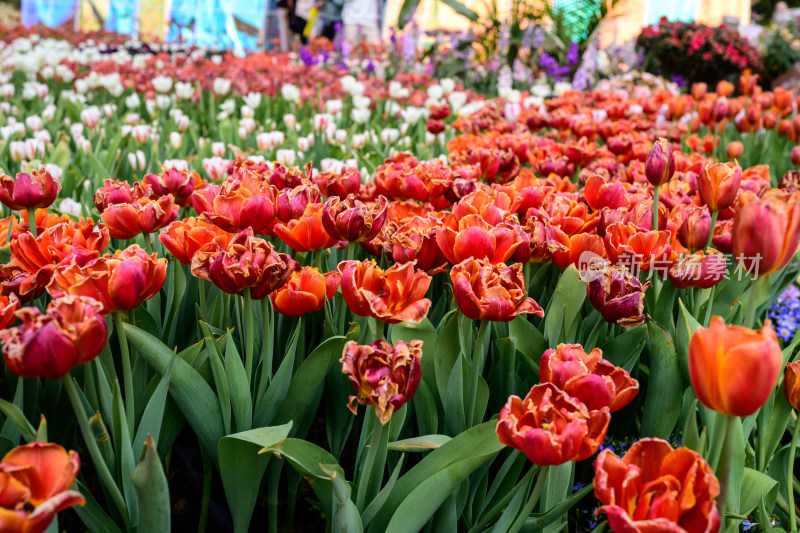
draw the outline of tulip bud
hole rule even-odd
[[[708,90],[707,84],[703,82],[699,82],[701,83],[696,83],[692,84],[691,89],[691,93],[695,100],[701,100],[706,94]]]
[[[784,373],[783,391],[787,401],[794,409],[800,411],[800,360],[787,364]]]
[[[702,208],[694,208],[687,216],[679,228],[677,236],[680,244],[693,252],[703,249],[707,243],[711,229],[710,224],[710,216],[707,207],[703,206]]]
[[[773,188],[760,198],[754,198],[736,210],[732,234],[733,255],[742,267],[755,276],[765,276],[782,268],[788,264],[797,250],[800,237],[800,192],[787,193]]]
[[[698,191],[701,201],[706,204],[711,211],[718,211],[726,209],[735,201],[742,178],[742,168],[735,163],[708,163],[703,169],[698,179]]]
[[[675,161],[674,156],[668,141],[663,138],[659,138],[656,142],[648,154],[645,166],[645,173],[648,180],[655,188],[666,183],[671,179],[675,171]]]
[[[726,154],[729,159],[738,159],[743,153],[744,148],[741,141],[733,141],[728,144],[726,151]]]
[[[740,326],[728,326],[720,316],[713,316],[708,328],[697,328],[690,341],[689,350],[690,377],[696,395],[702,404],[711,409],[729,416],[745,417],[757,412],[764,404],[772,392],[778,378],[782,361],[782,352],[776,335],[768,320],[759,332]]]
[[[794,146],[791,152],[791,160],[792,164],[796,166],[800,166],[800,146]]]

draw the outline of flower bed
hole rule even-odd
[[[9,32],[0,51],[0,195],[5,217],[0,225],[0,338],[7,370],[0,385],[4,490],[0,523],[12,530],[44,531],[59,510],[62,529],[109,531],[226,530],[314,528],[336,531],[513,531],[588,530],[604,520],[612,531],[708,531],[775,522],[796,529],[793,465],[798,429],[797,349],[794,334],[800,208],[797,100],[788,90],[761,91],[752,75],[711,89],[699,83],[686,95],[629,77],[608,84],[612,90],[545,94],[511,91],[492,101],[465,90],[456,81],[402,73],[390,80],[344,73],[334,65],[303,66],[288,55],[249,54],[241,59],[204,50],[145,47],[119,40],[39,38]]]

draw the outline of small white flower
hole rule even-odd
[[[82,214],[82,205],[78,202],[70,198],[65,198],[60,201],[58,206],[58,210],[62,212],[70,215],[76,217],[80,217]]]
[[[230,90],[231,86],[231,81],[225,78],[215,78],[213,85],[213,90],[217,95],[222,96],[227,95]]]
[[[276,160],[281,163],[288,166],[293,166],[296,161],[297,155],[295,151],[290,149],[279,149],[276,153]],[[300,147],[300,140],[307,140],[301,137],[298,141],[298,147]]]
[[[173,84],[173,80],[171,77],[163,76],[157,76],[151,80],[151,82],[155,90],[159,93],[168,93],[172,88]]]

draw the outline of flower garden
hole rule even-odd
[[[299,55],[253,52],[242,57],[191,47],[143,45],[112,34],[79,35],[5,28],[0,45],[0,331],[5,366],[0,383],[0,531],[216,531],[521,532],[593,531],[636,532],[796,531],[800,486],[794,465],[800,424],[800,349],[796,252],[800,235],[800,97],[792,90],[763,86],[747,69],[717,83],[693,83],[683,90],[652,75],[615,76],[593,89],[576,90],[557,83],[490,95],[435,72],[393,71],[385,56],[367,54],[344,65],[333,49],[311,45]],[[650,27],[639,39],[667,49]]]

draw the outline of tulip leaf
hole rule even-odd
[[[459,336],[459,323],[457,311],[444,320],[443,325],[440,325],[434,354],[434,366],[436,382],[436,390],[442,405],[446,405],[449,379],[453,371],[454,366],[459,357],[461,350]]]
[[[27,442],[33,441],[35,437],[35,430],[31,423],[27,419],[20,408],[14,404],[0,398],[0,412],[2,412]]]
[[[538,329],[523,314],[508,323],[509,327],[509,337],[517,339],[516,349],[532,362],[538,368],[542,354],[547,350],[548,346],[546,339]]]
[[[468,372],[465,368],[467,364],[464,358],[459,358],[453,366],[450,377],[447,384],[447,390],[444,405],[444,409],[447,414],[445,421],[445,426],[448,432],[452,434],[457,434],[462,432],[467,429],[466,415],[464,409],[465,405],[464,390],[464,381],[466,376],[468,376]],[[469,401],[473,401],[470,397]]]
[[[247,532],[258,495],[260,485],[270,457],[258,454],[260,449],[276,444],[286,439],[292,426],[290,422],[281,426],[258,428],[223,437],[220,441],[218,449],[219,467],[227,501],[231,511],[235,533]]]
[[[371,521],[381,510],[392,491],[398,479],[404,463],[405,455],[401,455],[400,459],[397,463],[388,481],[378,494],[367,506],[362,514],[361,518],[363,526],[368,526]]]
[[[600,347],[603,353],[603,357],[611,362],[616,366],[623,366],[634,354],[638,356],[636,349],[646,337],[648,331],[646,326],[634,326],[636,327],[627,328],[622,334],[612,338],[606,342]]]
[[[534,478],[530,475],[526,475],[520,483],[516,486],[511,494],[512,496],[505,509],[497,521],[492,529],[492,533],[501,533],[509,531],[517,518],[525,502],[526,497],[530,490],[532,482]]]
[[[108,173],[108,171],[101,161],[90,151],[83,152],[85,156],[89,161],[91,166],[94,171],[100,178],[99,183],[107,179],[111,179],[111,177]]]
[[[668,330],[672,330],[674,302],[678,289],[671,283],[662,283],[658,294],[657,303],[653,312],[653,317],[656,322],[660,324],[665,325]]]
[[[137,327],[125,324],[128,340],[141,356],[158,372],[163,375],[169,367],[170,362],[174,360],[173,374],[169,386],[171,395],[202,444],[211,455],[214,461],[217,462],[217,444],[224,434],[221,413],[217,397],[199,373],[187,363],[178,357],[166,346],[156,338]]]
[[[438,472],[457,463],[461,463],[465,469],[469,466],[473,470],[505,448],[499,441],[496,434],[496,421],[490,421],[473,427],[458,435],[426,456],[404,475],[400,477],[381,511],[371,522],[370,531],[385,531],[389,521],[406,498],[426,480],[430,478]]]
[[[571,326],[577,318],[586,297],[586,284],[581,278],[574,265],[570,265],[562,274],[559,279],[545,314],[544,321],[544,337],[548,340],[548,347],[553,347],[560,342],[571,342],[575,339],[561,339],[561,333]]]
[[[436,433],[439,429],[439,418],[436,399],[425,381],[421,379],[416,393],[412,398],[415,416],[420,434],[426,435]]]
[[[686,308],[682,299],[678,299],[679,312],[677,322],[675,329],[675,346],[678,359],[685,382],[690,382],[688,359],[690,339],[697,328],[702,326]]]
[[[172,365],[170,365],[167,370],[161,378],[155,391],[148,402],[138,426],[133,443],[133,449],[134,457],[141,455],[143,447],[148,436],[156,442],[158,442],[168,394],[170,380],[172,372]]]
[[[284,399],[288,391],[292,378],[292,373],[296,356],[296,350],[301,328],[302,328],[302,322],[298,321],[298,325],[293,334],[277,372],[272,378],[256,412],[254,420],[254,424],[256,427],[270,425],[280,409]],[[267,380],[266,372],[262,372],[262,379]]]
[[[642,425],[641,436],[646,437],[657,437],[665,439],[669,437],[678,421],[683,393],[680,371],[674,344],[670,335],[664,328],[652,320],[648,320],[647,327],[650,338],[650,374],[645,393],[644,410],[642,417]]]
[[[430,451],[438,448],[453,438],[446,435],[433,434],[406,439],[389,443],[387,449],[395,451],[407,451],[411,452],[416,451]]]
[[[768,475],[745,466],[741,479],[741,486],[748,488],[742,492],[738,508],[738,514],[743,515],[750,515],[760,503],[763,496],[765,500],[767,511],[771,512],[778,495],[779,483],[774,479]]]
[[[485,461],[486,457],[478,455],[468,457],[452,463],[438,470],[415,487],[403,500],[393,514],[386,529],[386,533],[416,533],[422,530],[431,517],[442,504],[469,475]]]
[[[320,466],[321,471],[328,475],[331,482],[332,516],[331,517],[331,531],[346,533],[363,533],[363,526],[361,517],[356,506],[351,499],[351,490],[350,485],[346,482],[343,469],[338,464],[328,465],[324,464]]]
[[[551,466],[549,469],[543,492],[542,492],[540,504],[544,511],[548,511],[558,504],[562,502],[570,495],[573,484],[574,462],[568,462],[557,466]],[[544,532],[561,530],[561,523],[550,523],[544,530]],[[560,522],[565,520],[567,516],[561,515]]]
[[[84,505],[79,505],[72,508],[89,531],[93,532],[114,533],[121,533],[120,529],[104,510],[100,504],[95,500],[94,495],[89,489],[78,480],[75,480],[75,487],[84,497],[86,501]]]
[[[526,520],[521,531],[524,533],[530,533],[542,531],[547,526],[556,520],[566,515],[566,513],[576,505],[588,494],[593,490],[594,486],[590,484],[577,491],[567,498],[557,504],[544,513],[533,518]]]
[[[134,471],[131,478],[138,499],[139,519],[139,531],[169,531],[171,527],[170,496],[168,483],[156,449],[156,443],[149,434],[143,448],[143,457]]]
[[[276,416],[275,422],[282,424],[292,421],[296,424],[292,431],[295,431],[314,400],[315,394],[323,384],[328,371],[333,364],[341,357],[346,339],[340,335],[328,339],[318,346],[313,351],[302,363],[292,379],[287,393],[282,403],[281,409]]]
[[[112,429],[114,436],[114,442],[116,454],[116,464],[119,465],[119,470],[125,501],[132,524],[138,524],[138,504],[136,494],[131,480],[131,476],[136,465],[131,443],[131,439],[120,387],[119,381],[116,381],[113,395],[112,414]]]
[[[225,373],[227,377],[233,415],[236,423],[236,429],[239,431],[245,431],[251,429],[252,419],[252,399],[250,386],[248,382],[247,375],[241,358],[233,340],[233,336],[229,331],[227,338],[224,363]]]

